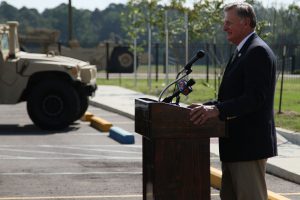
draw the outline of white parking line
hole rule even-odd
[[[109,198],[113,199],[128,198],[142,198],[143,196],[139,194],[134,194],[130,195],[104,195],[86,196],[56,196],[34,197],[0,197],[0,200],[48,200],[46,199],[50,200],[69,199],[100,199]],[[211,194],[211,196],[216,196],[220,195],[217,193],[213,193],[215,194]]]
[[[84,157],[79,157],[81,158],[75,157],[22,157],[18,156],[10,157],[5,157],[7,156],[1,157],[0,155],[0,160],[103,160],[101,161],[106,160],[142,160],[142,157],[126,157],[102,156]]]
[[[117,121],[119,122],[114,122],[114,124],[133,124],[136,122],[132,121]]]
[[[48,172],[50,173],[44,172],[45,173],[37,172],[14,172],[0,173],[1,176],[15,176],[28,175],[33,176],[31,175],[40,176],[47,176],[64,175],[125,175],[123,174],[130,175],[140,175],[143,173],[140,171],[136,171],[138,172]]]
[[[142,145],[119,145],[121,144],[115,145],[91,145],[73,144],[71,145],[0,145],[0,149],[2,147],[50,147],[54,146],[58,147],[56,146],[63,147],[118,147],[135,148],[142,148]]]
[[[138,194],[134,194],[132,195],[106,195],[88,196],[58,196],[38,197],[0,197],[0,200],[37,200],[58,199],[56,200],[63,199],[97,199],[110,198],[114,199],[125,198],[140,198],[143,196]]]
[[[87,148],[71,147],[55,146],[50,146],[50,148],[52,147],[56,148],[69,149],[79,150],[90,151],[103,152],[118,153],[133,154],[143,155],[142,154],[142,152],[138,152],[126,151],[115,150],[105,149],[91,149]]]
[[[49,151],[35,151],[29,150],[17,149],[1,148],[0,149],[0,150],[5,151],[17,152],[28,153],[43,154],[48,154],[63,155],[78,156],[87,156],[94,157],[92,156],[97,156],[99,155],[87,154],[80,154],[68,153],[64,153]]]
[[[109,134],[106,132],[100,132],[102,133],[99,132],[97,133],[73,133],[69,134],[69,133],[67,134],[74,136],[96,136],[99,137],[97,136],[104,137],[102,136],[108,137]]]
[[[141,150],[141,145],[121,145],[123,146],[117,145],[0,145],[0,150],[2,153],[0,156],[0,160],[95,160],[99,159],[106,160],[142,160],[142,152],[130,151],[132,149]],[[78,153],[58,152],[58,149],[65,149],[85,151],[89,151],[91,153]],[[18,152],[26,154],[24,155],[8,155],[3,152]],[[38,148],[42,150],[29,150],[25,148]],[[106,153],[110,153],[114,155],[101,155],[101,152]],[[50,154],[46,156],[37,156],[40,154]],[[54,151],[49,151],[52,147]],[[119,150],[120,148],[125,150]]]
[[[10,160],[14,159],[19,160],[36,160],[40,159],[43,160],[54,160],[61,159],[59,160],[78,159],[104,159],[113,160],[117,159],[124,160],[124,159],[141,160],[142,152],[130,151],[127,145],[121,146],[126,148],[123,150],[119,150],[120,146],[116,145],[112,146],[113,145],[26,145],[0,145],[0,151],[2,151],[0,158],[2,160]],[[89,151],[91,153],[78,153],[58,152],[58,149],[65,149],[85,151],[85,152]],[[4,152],[20,152],[28,155],[9,155],[2,153]],[[42,150],[28,150],[25,148],[38,148]],[[141,145],[134,147],[134,149],[141,150]],[[101,152],[105,153],[109,153],[113,155],[101,155]],[[49,154],[49,156],[37,156],[40,154]],[[27,153],[33,154],[35,155],[29,155]],[[51,155],[56,155],[52,158]],[[50,148],[53,151],[49,151]],[[57,157],[61,155],[63,157]]]

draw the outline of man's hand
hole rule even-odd
[[[198,124],[201,125],[205,123],[208,119],[218,117],[219,115],[219,111],[216,106],[212,105],[201,105],[195,106],[193,107],[194,104],[188,107],[193,109],[190,112],[190,119],[194,124]]]

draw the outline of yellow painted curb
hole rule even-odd
[[[222,172],[219,170],[215,168],[211,167],[210,168],[210,177],[211,187],[213,187],[220,190],[221,186],[221,182]]]
[[[112,123],[109,122],[101,118],[93,116],[92,118],[91,116],[91,126],[103,132],[108,132],[112,126]]]
[[[210,170],[210,176],[211,186],[217,189],[219,189],[221,188],[221,184],[222,172],[219,170],[215,168],[211,167]],[[268,200],[291,200],[287,198],[273,192],[268,190]]]
[[[89,112],[85,112],[85,113],[81,118],[82,121],[91,121],[91,119],[94,115],[93,114]]]
[[[282,196],[273,192],[268,190],[268,200],[289,200],[291,199]]]

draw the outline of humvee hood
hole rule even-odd
[[[52,65],[57,65],[71,67],[77,67],[75,66],[83,67],[89,65],[91,65],[87,62],[86,62],[76,59],[68,57],[56,55],[48,54],[29,53],[23,52],[19,52],[17,56],[19,58],[22,60],[26,60],[30,61],[30,63],[34,64],[38,64],[42,65],[44,64],[49,65],[54,64]]]

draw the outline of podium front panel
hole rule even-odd
[[[197,200],[201,199],[206,200],[210,199],[210,181],[209,138],[196,139],[168,139],[162,138],[151,140],[144,137],[143,140],[143,200],[187,200]]]

